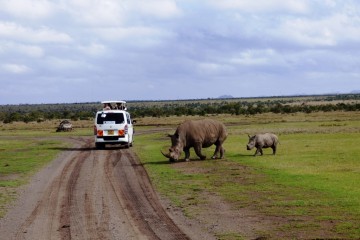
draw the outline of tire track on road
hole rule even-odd
[[[146,171],[134,154],[131,150],[117,147],[108,148],[104,150],[95,150],[93,146],[93,139],[80,137],[67,139],[73,143],[75,147],[65,148],[59,158],[49,165],[45,175],[39,175],[39,183],[34,183],[26,194],[34,194],[25,209],[20,206],[14,210],[14,216],[18,216],[17,228],[10,228],[11,221],[6,222],[5,230],[10,235],[5,239],[44,239],[48,240],[87,239],[100,240],[104,239],[115,240],[119,239],[126,240],[153,240],[157,239],[170,240],[182,240],[189,239],[166,213],[153,189]],[[20,214],[26,211],[26,215]]]
[[[70,193],[72,189],[71,187],[76,181],[76,177],[78,173],[76,170],[81,168],[83,161],[78,161],[78,154],[71,154],[71,156],[63,167],[59,175],[54,178],[44,192],[43,197],[39,200],[34,209],[21,226],[15,236],[15,239],[34,239],[35,236],[44,239],[71,239],[68,226],[70,226],[68,214],[70,206]]]
[[[175,239],[180,240],[185,239],[189,239],[177,226],[167,214],[163,208],[150,182],[147,172],[129,149],[118,151],[113,153],[112,159],[122,159],[115,165],[114,170],[115,178],[121,183],[120,188],[121,199],[125,202],[125,206],[130,212],[133,219],[139,227],[140,231],[151,239]]]

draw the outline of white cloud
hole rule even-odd
[[[313,20],[303,19],[295,19],[284,22],[280,28],[274,31],[275,35],[279,35],[280,38],[285,38],[296,43],[301,45],[312,46],[332,46],[336,45],[336,40],[334,35],[330,28],[332,27],[325,23],[327,22]]]
[[[5,38],[16,40],[23,42],[29,42],[44,43],[48,42],[61,43],[68,43],[72,41],[71,37],[68,34],[59,32],[48,28],[49,27],[43,27],[36,29],[27,28],[20,25],[16,23],[10,22],[0,22],[0,37]]]
[[[75,1],[71,0],[64,0],[61,5],[65,12],[69,12],[75,22],[79,22],[90,26],[94,26],[98,27],[103,26],[117,26],[122,25],[125,14],[124,8],[123,1],[113,0],[79,0]]]
[[[24,65],[14,64],[3,64],[2,63],[1,68],[4,70],[11,73],[16,74],[24,74],[30,71],[31,69],[28,67]]]
[[[180,16],[182,13],[181,9],[177,6],[176,1],[170,0],[139,0],[137,1],[131,1],[128,6],[135,12],[139,12],[141,14],[148,15],[160,18],[171,18]]]
[[[44,56],[44,52],[43,48],[39,47],[40,46],[28,45],[20,44],[15,48],[21,53],[23,53],[28,56],[37,58],[40,57]]]
[[[85,46],[83,45],[79,46],[78,49],[85,54],[93,56],[98,56],[102,55],[107,51],[107,47],[104,45],[102,44],[92,43],[90,44]]]
[[[66,69],[70,69],[83,71],[87,69],[91,69],[93,67],[92,66],[84,61],[80,60],[69,59],[56,57],[50,57],[48,58],[47,59],[47,66],[51,68],[52,69],[62,70]]]
[[[222,1],[215,0],[211,0],[211,2],[214,6],[225,9],[238,10],[246,12],[269,12],[288,11],[298,13],[305,13],[309,10],[308,1],[289,0],[285,1],[281,0],[259,0],[255,1],[243,0],[220,0]]]
[[[236,65],[250,65],[248,66],[255,65],[267,65],[271,63],[274,59],[273,58],[275,54],[274,50],[270,49],[262,49],[258,50],[253,49],[249,50],[246,50],[235,56],[228,61]]]
[[[21,44],[20,44],[13,42],[4,41],[0,41],[0,53],[2,52],[4,53],[9,52],[10,54],[15,53],[22,55],[25,55],[31,57],[38,58],[43,56],[44,55],[44,51],[43,48],[40,47],[35,45]]]
[[[6,12],[14,16],[19,18],[30,19],[40,19],[49,17],[52,13],[53,11],[53,7],[54,7],[51,2],[44,0],[2,0],[4,1],[0,1],[0,11]]]
[[[320,19],[313,19],[299,18],[286,20],[277,28],[270,30],[270,34],[295,42],[300,45],[309,46],[334,46],[347,41],[354,41],[358,42],[360,38],[360,31],[358,30],[360,25],[360,17],[350,18],[349,16],[342,14],[336,14]]]
[[[108,41],[117,41],[121,40],[121,42],[126,44],[133,45],[140,47],[144,47],[152,46],[156,45],[160,43],[165,39],[171,38],[173,35],[171,32],[158,28],[140,26],[138,27],[125,27],[109,28],[105,28],[95,29],[94,32],[101,38]]]
[[[336,0],[321,0],[324,4],[330,7],[336,7]]]
[[[225,74],[233,70],[233,68],[229,65],[225,63],[209,62],[202,62],[198,64],[197,65],[197,73],[199,73],[201,75],[214,75]]]

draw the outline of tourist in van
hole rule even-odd
[[[111,104],[107,103],[105,103],[103,109],[106,110],[111,110],[112,109]]]

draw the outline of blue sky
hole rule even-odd
[[[0,0],[0,104],[43,103],[64,103],[97,101],[114,99],[131,100],[164,100],[214,98],[224,95],[231,95],[235,97],[272,96],[302,94],[345,93],[360,89],[360,1],[348,0],[195,0]]]

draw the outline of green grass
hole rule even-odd
[[[231,160],[256,169],[259,174],[264,174],[267,178],[267,182],[260,181],[248,191],[265,193],[257,203],[262,210],[268,214],[290,216],[304,216],[313,218],[306,221],[311,225],[320,224],[331,221],[336,222],[333,229],[336,233],[355,238],[360,236],[360,190],[358,186],[360,181],[360,166],[359,162],[360,154],[358,148],[359,133],[337,133],[333,134],[294,134],[281,136],[282,143],[279,147],[279,153],[276,157],[269,155],[262,157],[234,156]],[[343,222],[347,223],[348,228],[342,228]]]
[[[26,136],[30,137],[63,136],[88,136],[93,134],[93,121],[84,121],[86,120],[73,121],[73,131],[69,132],[56,132],[57,127],[61,121],[59,120],[53,120],[51,121],[46,121],[38,123],[36,122],[25,123],[23,122],[17,122],[6,124],[0,123],[0,136],[19,136],[23,137]]]
[[[0,212],[0,218],[4,215],[6,209],[6,205],[16,197],[16,189],[28,181],[29,177],[54,158],[59,152],[58,148],[64,146],[64,143],[58,140],[52,140],[33,137],[0,137]]]
[[[218,234],[217,235],[217,239],[222,240],[241,240],[246,239],[244,238],[240,235],[237,233],[227,233],[221,234],[222,233]]]
[[[360,136],[359,130],[360,122],[352,119],[333,120],[327,119],[296,122],[284,120],[283,121],[237,125],[228,127],[230,134],[225,144],[226,152],[226,159],[215,161],[210,160],[202,161],[181,162],[174,164],[168,164],[167,160],[160,154],[160,149],[166,150],[171,142],[160,133],[137,136],[134,148],[147,168],[154,183],[159,191],[170,198],[177,206],[181,207],[186,215],[195,218],[197,211],[201,211],[201,205],[206,202],[206,192],[221,196],[236,208],[255,206],[258,211],[269,216],[281,216],[293,220],[272,231],[303,231],[308,232],[311,236],[320,238],[324,237],[318,232],[326,232],[326,237],[356,239],[360,237],[360,190],[358,186],[360,181],[360,154],[358,147]],[[246,151],[247,133],[254,133],[259,132],[278,132],[280,142],[277,156],[271,155],[271,149],[264,149],[265,156],[252,157],[255,150]],[[234,239],[235,233],[219,233],[222,239]],[[206,155],[210,157],[214,149],[210,148],[205,150]],[[191,157],[196,159],[196,155],[191,151]]]

